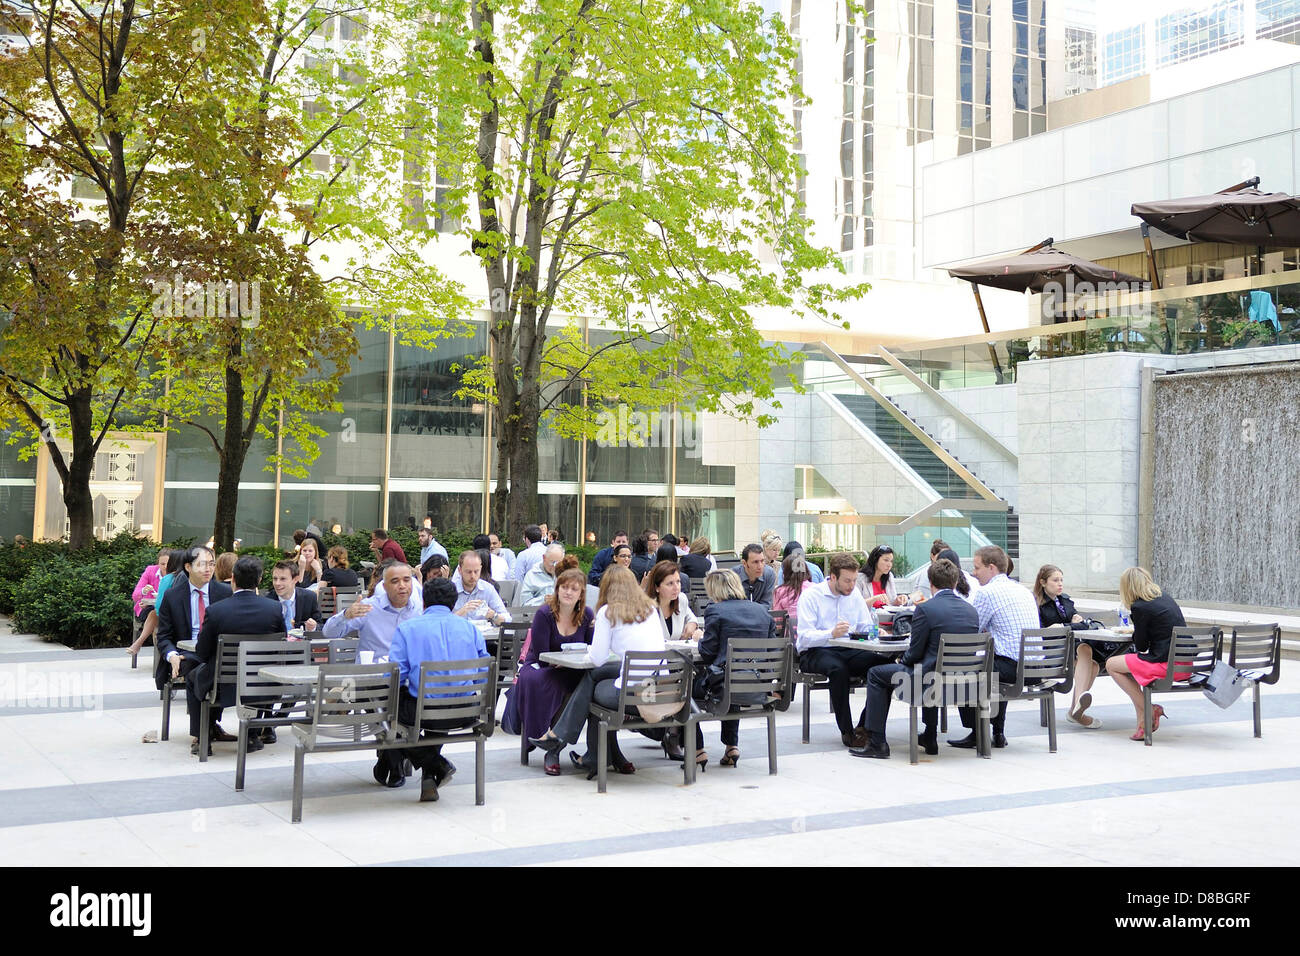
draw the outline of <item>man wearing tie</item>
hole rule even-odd
[[[276,597],[279,602],[286,632],[300,626],[306,631],[315,631],[323,622],[316,595],[309,590],[296,587],[299,571],[296,561],[279,561],[272,568],[272,582]]]
[[[229,598],[232,592],[229,585],[211,580],[215,569],[215,554],[207,547],[193,547],[187,551],[182,563],[182,572],[188,579],[185,586],[171,586],[158,605],[158,627],[155,635],[157,659],[155,678],[157,686],[163,688],[169,675],[174,679],[180,677],[183,661],[199,662],[195,653],[181,651],[177,645],[180,641],[197,639],[209,607],[214,603]],[[230,741],[237,738],[222,731],[219,725],[213,725],[211,740]],[[195,749],[197,753],[197,708],[191,715],[191,733],[196,739]]]

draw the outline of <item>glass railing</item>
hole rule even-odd
[[[902,574],[906,574],[929,561],[930,549],[936,539],[941,539],[963,558],[970,558],[978,547],[990,544],[1017,550],[1017,542],[1008,540],[1008,516],[1005,512],[944,510],[900,534],[877,534],[877,528],[883,523],[877,519],[861,518],[859,524],[849,523],[841,516],[802,515],[792,521],[792,532],[805,547],[819,551],[849,551],[866,553],[879,544],[891,547],[896,555],[896,567],[903,568]]]
[[[1181,296],[1178,289],[1114,295],[1096,315],[1077,321],[991,335],[975,335],[890,351],[936,390],[1014,383],[1020,362],[1112,352],[1182,355],[1204,352],[1300,344],[1300,276],[1286,272],[1287,282],[1274,275],[1252,277],[1248,287]],[[899,394],[901,374],[880,373],[873,383],[888,395]],[[1214,285],[1242,285],[1242,279]]]

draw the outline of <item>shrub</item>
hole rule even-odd
[[[96,559],[76,561],[65,555],[57,555],[33,567],[14,591],[13,623],[16,629],[79,648],[124,645],[129,642],[132,628],[132,591],[144,567],[156,557],[156,549],[150,557],[147,549],[106,554]]]

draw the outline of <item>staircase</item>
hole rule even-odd
[[[965,481],[875,399],[869,395],[836,392],[835,398],[893,451],[942,498],[962,498],[968,496],[969,488]],[[969,511],[970,524],[989,541],[1002,547],[1014,558],[1019,557],[1018,515],[1010,507],[1006,513]],[[897,411],[915,423],[914,419],[889,399]],[[918,424],[918,428],[933,439],[932,435]]]

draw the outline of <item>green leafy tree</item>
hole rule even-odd
[[[142,196],[165,187],[167,176],[153,166],[156,153],[194,129],[204,88],[224,75],[228,52],[224,38],[202,50],[194,42],[209,10],[180,0],[159,0],[143,8],[130,0],[112,0],[90,7],[65,0],[6,0],[0,18],[11,38],[0,51],[0,296],[10,320],[0,336],[0,379],[6,419],[43,444],[62,483],[73,549],[87,548],[93,540],[93,504],[89,484],[95,457],[108,431],[118,427],[142,387],[142,358],[159,327],[143,293],[144,263],[136,225]],[[224,0],[214,6],[219,16],[245,20],[253,2]],[[66,433],[72,452],[66,457],[55,438]]]
[[[771,397],[782,351],[764,344],[753,323],[756,310],[775,308],[832,319],[834,303],[862,294],[866,286],[834,288],[816,274],[839,266],[831,251],[810,245],[795,188],[800,171],[783,105],[801,94],[793,82],[795,46],[779,21],[765,21],[759,4],[738,0],[425,0],[396,7],[398,19],[414,25],[406,49],[430,70],[410,81],[426,111],[432,160],[450,187],[442,199],[462,224],[482,268],[490,317],[490,362],[466,377],[466,387],[496,408],[497,471],[493,521],[516,534],[536,516],[539,425],[572,436],[596,437],[602,416],[621,403],[665,409],[671,405],[754,416],[754,399]],[[600,334],[584,333],[573,316],[587,316]]]
[[[214,539],[223,548],[233,542],[240,475],[255,434],[271,435],[277,416],[285,450],[267,461],[300,476],[318,453],[312,414],[336,409],[338,383],[357,347],[345,307],[362,323],[395,332],[404,341],[425,345],[460,331],[455,319],[467,305],[458,287],[429,265],[423,247],[432,235],[411,217],[410,194],[400,170],[407,158],[410,102],[405,90],[409,65],[393,32],[396,22],[369,14],[356,4],[276,0],[238,30],[241,42],[213,118],[169,161],[189,172],[157,205],[163,218],[200,224],[192,245],[198,256],[179,255],[173,265],[188,283],[224,282],[261,291],[260,318],[231,317],[214,336],[199,330],[166,340],[167,407],[177,422],[202,429],[218,454],[218,484]],[[207,32],[228,31],[232,25],[213,18]]]

